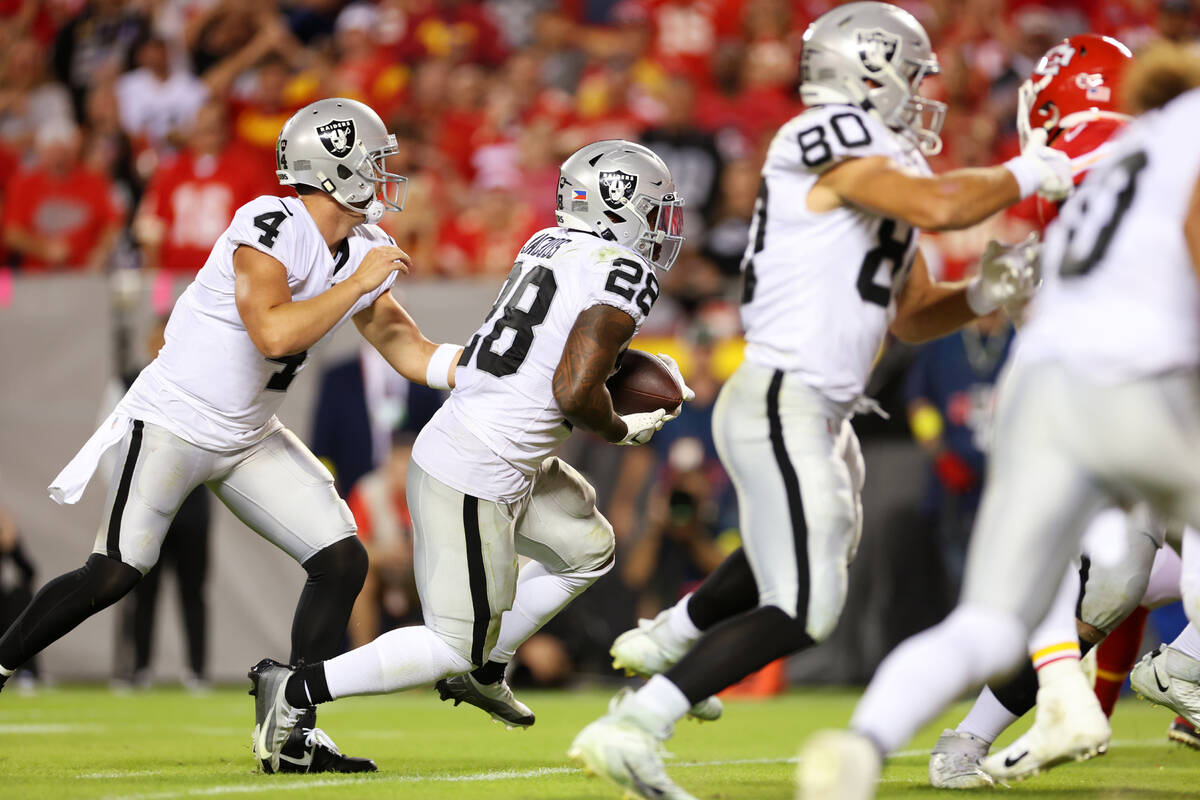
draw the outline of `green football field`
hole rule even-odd
[[[167,689],[120,697],[97,688],[63,688],[23,698],[10,691],[0,695],[0,798],[102,798],[134,800],[230,796],[342,798],[617,798],[617,790],[568,766],[563,755],[575,731],[604,710],[607,692],[524,693],[539,719],[529,731],[507,731],[473,708],[440,703],[431,691],[337,702],[322,709],[321,724],[347,753],[371,755],[381,768],[374,776],[265,776],[256,772],[249,748],[253,701],[242,690],[224,689],[202,698]],[[682,723],[670,747],[676,755],[669,766],[677,781],[704,800],[793,798],[791,780],[797,743],[813,730],[847,723],[857,692],[797,691],[773,700],[729,702],[724,720],[711,724]],[[1167,712],[1128,697],[1119,703],[1114,719],[1114,743],[1107,755],[1089,763],[1066,766],[1003,793],[1005,798],[1195,798],[1200,790],[1200,754],[1167,743],[1163,735],[1170,718]],[[887,767],[879,797],[948,797],[925,786],[926,755],[941,726],[963,710],[961,706],[916,737],[909,751]]]

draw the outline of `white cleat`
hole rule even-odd
[[[687,651],[687,647],[674,642],[669,634],[671,608],[659,613],[653,620],[640,619],[637,627],[619,635],[610,649],[614,668],[645,677],[649,677],[667,671],[677,663]]]
[[[663,739],[623,710],[627,698],[633,695],[624,690],[611,701],[608,714],[585,727],[575,738],[568,751],[568,757],[580,765],[586,774],[602,776],[624,790],[626,798],[642,798],[646,800],[696,800],[693,796],[674,783],[665,772]],[[669,728],[664,734],[669,736]]]
[[[1183,717],[1194,726],[1200,727],[1200,662],[1171,647],[1163,646],[1145,655],[1134,667],[1130,674],[1130,684],[1139,697],[1172,710]]]
[[[629,674],[648,678],[667,671],[677,663],[687,651],[687,647],[674,644],[666,633],[671,609],[667,609],[659,613],[653,620],[640,619],[637,627],[618,636],[610,649],[614,669],[624,671]],[[689,716],[701,721],[715,721],[723,714],[723,704],[717,697],[711,696],[696,703],[689,711]]]
[[[980,768],[980,763],[987,754],[991,743],[969,733],[946,729],[941,735],[932,751],[929,766],[929,779],[931,787],[945,789],[968,789],[994,786],[994,780]]]
[[[796,800],[870,800],[874,798],[883,760],[874,743],[865,737],[850,731],[822,731],[812,736],[800,749],[796,774],[797,786]]]
[[[984,759],[981,763],[982,769],[998,781],[1022,780],[1063,763],[1086,760],[1106,752],[1111,735],[1111,727],[1082,672],[1078,670],[1077,679],[1061,680],[1038,690],[1035,722],[1029,730],[1006,748]]]

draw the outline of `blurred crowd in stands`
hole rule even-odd
[[[401,144],[388,169],[409,176],[408,206],[382,223],[415,260],[413,279],[503,276],[529,233],[551,224],[558,165],[569,152],[595,138],[631,138],[649,145],[667,161],[687,202],[687,248],[664,282],[666,294],[644,332],[681,361],[698,399],[645,448],[607,448],[576,442],[568,457],[593,478],[620,541],[622,566],[581,599],[577,609],[530,643],[525,666],[538,682],[556,683],[581,664],[604,672],[607,643],[639,614],[653,614],[712,570],[736,539],[736,509],[711,439],[711,406],[719,386],[738,361],[738,274],[766,147],[779,124],[800,112],[797,69],[803,31],[833,0],[180,0],[0,0],[0,271],[133,270],[184,278],[197,271],[237,207],[258,194],[287,192],[273,178],[277,131],[295,110],[320,96],[349,95],[375,107]],[[935,170],[996,163],[1016,153],[1016,91],[1042,53],[1062,37],[1088,30],[1117,37],[1135,50],[1158,37],[1190,42],[1200,33],[1200,1],[1172,0],[900,0],[929,30],[943,70],[921,88],[950,107]],[[858,418],[862,438],[915,436],[928,461],[927,492],[916,517],[936,545],[952,600],[982,478],[993,385],[1013,337],[1010,324],[996,317],[921,350],[892,346],[869,387],[893,419]],[[333,467],[372,554],[372,571],[350,633],[355,645],[419,613],[411,579],[411,529],[402,489],[411,437],[440,401],[411,386],[367,352],[325,373],[312,446]],[[1033,226],[1019,208],[970,230],[922,238],[930,268],[950,279],[968,274],[990,237],[1016,242]],[[135,669],[144,667],[149,650],[140,646]],[[192,671],[203,676],[202,646]]]

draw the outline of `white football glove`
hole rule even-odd
[[[654,433],[660,429],[668,419],[668,412],[661,409],[649,412],[628,414],[619,417],[627,426],[627,433],[624,439],[615,443],[619,445],[641,445],[649,442]]]
[[[1030,132],[1025,146],[1022,150],[1020,158],[1032,167],[1037,176],[1038,182],[1037,194],[1049,201],[1058,202],[1069,196],[1074,188],[1074,177],[1070,159],[1065,153],[1046,146],[1047,134],[1044,129],[1038,128]]]
[[[663,353],[659,353],[655,356],[661,361],[671,374],[680,389],[684,402],[691,402],[695,397],[695,393],[686,383],[682,375],[677,363],[670,355]],[[682,410],[682,405],[669,412],[664,421],[670,421],[678,417]]]
[[[1002,305],[1020,304],[1031,297],[1040,283],[1040,244],[1037,233],[1033,233],[1016,245],[1003,245],[993,239],[989,242],[981,259],[979,276],[967,287],[967,300],[973,311],[981,316],[990,313]]]

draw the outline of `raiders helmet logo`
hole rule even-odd
[[[317,127],[316,131],[321,142],[328,152],[335,157],[341,158],[349,154],[356,139],[356,132],[354,120],[333,120],[328,123]]]
[[[860,59],[869,72],[878,72],[886,65],[891,63],[897,51],[899,43],[899,37],[879,29],[857,31],[857,48]]]
[[[599,185],[601,198],[606,205],[615,210],[622,208],[624,203],[632,200],[637,183],[637,176],[617,170],[618,171],[607,171],[599,173]]]

